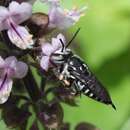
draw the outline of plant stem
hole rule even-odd
[[[41,94],[38,87],[36,82],[30,69],[30,67],[27,75],[23,80],[28,93],[31,98],[33,102],[37,102],[41,97]]]

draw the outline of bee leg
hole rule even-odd
[[[81,96],[80,97],[80,99],[82,95],[81,91],[77,91],[77,95]]]
[[[78,92],[80,96],[81,99],[82,93],[78,88]]]
[[[63,80],[63,82],[64,82],[66,86],[70,86],[70,82],[67,80]]]
[[[74,94],[72,95],[77,96],[79,94],[73,87],[72,89],[72,93],[70,94]]]
[[[75,82],[73,82],[71,86],[73,87],[71,87],[73,91],[75,96],[80,95],[81,98],[82,93],[79,88]]]
[[[75,96],[80,95],[81,98],[82,93],[80,91],[76,91],[74,92],[73,90],[73,95]]]

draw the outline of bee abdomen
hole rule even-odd
[[[88,96],[88,97],[100,102],[108,105],[112,105],[113,108],[116,109],[114,105],[115,104],[113,104],[108,92],[106,90],[102,85],[101,83],[96,80],[94,81],[90,80],[92,81],[88,82],[88,84],[86,84],[80,81],[76,81],[78,82],[76,83],[79,89],[84,95]]]
[[[80,81],[78,81],[76,82],[77,86],[77,87],[79,90],[80,91],[85,95],[91,98],[95,98],[95,95],[90,88]]]

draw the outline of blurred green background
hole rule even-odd
[[[76,5],[79,7],[84,6],[88,6],[88,11],[87,9],[85,13],[86,15],[80,19],[80,21],[75,26],[68,30],[68,33],[74,33],[78,27],[81,27],[81,30],[78,36],[75,40],[76,46],[80,47],[79,51],[76,52],[84,59],[91,69],[104,85],[110,93],[113,100],[117,108],[117,111],[115,111],[109,106],[107,106],[89,99],[89,98],[83,96],[77,99],[79,107],[72,107],[65,105],[63,105],[65,112],[64,117],[65,115],[65,121],[71,122],[72,126],[72,130],[78,122],[86,121],[94,124],[102,130],[130,130],[130,0],[62,0],[63,7],[70,8]],[[46,10],[46,5],[40,4],[37,1],[34,8],[34,11],[42,11]],[[5,130],[6,128],[1,121],[1,130]]]

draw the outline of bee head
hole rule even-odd
[[[65,45],[63,41],[61,40],[63,39],[59,39],[60,43],[62,46],[62,48],[54,53],[52,54],[51,59],[52,62],[57,65],[57,64],[61,64],[65,63],[68,59],[69,57],[73,55],[72,51],[69,49],[68,48],[68,47],[72,42],[75,38],[80,30],[80,27],[73,36],[71,40],[69,41],[67,45]]]

